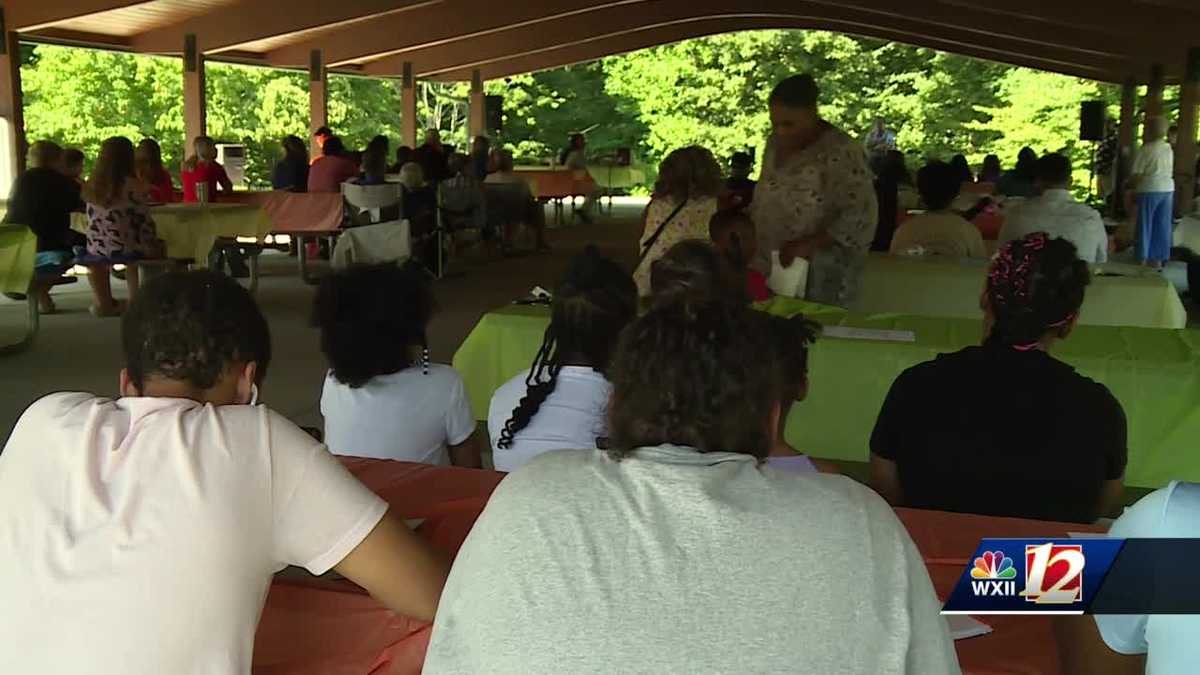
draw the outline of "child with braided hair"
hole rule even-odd
[[[894,505],[1004,516],[1089,523],[1119,504],[1127,456],[1126,419],[1121,405],[1106,388],[1049,355],[1050,348],[1072,332],[1091,276],[1070,242],[1038,231],[1004,245],[993,260],[981,300],[984,316],[984,343],[909,368],[895,380],[880,411],[871,440],[872,485]]]
[[[611,387],[604,373],[620,332],[637,314],[637,288],[629,273],[613,261],[601,256],[594,247],[589,247],[575,258],[556,289],[552,305],[551,321],[531,369],[502,385],[494,394],[489,407],[488,428],[494,447],[493,457],[496,470],[512,471],[544,452],[560,449],[595,449],[604,445],[607,437],[607,410]]]

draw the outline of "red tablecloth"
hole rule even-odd
[[[340,193],[297,193],[285,191],[235,191],[221,194],[221,201],[261,205],[273,223],[273,232],[284,233],[330,232],[340,230],[343,216],[343,200]]]
[[[393,615],[350,583],[276,579],[269,594],[256,637],[253,672],[260,675],[292,674],[376,675],[420,672],[429,637],[429,624]],[[456,552],[503,473],[377,460],[343,458],[350,470],[391,504],[395,512],[406,518],[428,518],[417,530],[436,546],[450,553]],[[924,557],[936,590],[943,599],[950,591],[983,537],[1063,537],[1067,531],[1101,531],[1089,526],[903,509],[896,511]],[[955,642],[963,672],[975,675],[1058,674],[1057,651],[1048,617],[990,616],[982,618],[996,629],[989,635]]]

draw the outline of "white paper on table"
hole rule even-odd
[[[916,341],[915,331],[901,330],[869,329],[840,326],[825,326],[822,331],[823,336],[846,339],[871,340],[912,343]]]
[[[944,615],[951,636],[953,640],[958,640],[985,635],[993,632],[993,628],[989,625],[975,619],[968,615]]]
[[[809,266],[809,260],[802,258],[795,258],[791,266],[784,269],[780,261],[779,251],[771,251],[771,272],[767,282],[769,290],[778,295],[795,298],[805,298]]]

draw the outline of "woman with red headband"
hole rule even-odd
[[[1120,404],[1105,387],[1048,354],[1053,345],[1072,333],[1091,273],[1070,242],[1038,232],[1004,245],[993,260],[982,297],[984,342],[909,368],[896,379],[882,407],[871,438],[872,485],[893,505],[1046,520],[1090,522],[1107,513],[1121,497],[1126,457],[1126,419]]]

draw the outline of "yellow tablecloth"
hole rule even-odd
[[[1055,356],[1108,387],[1123,406],[1128,420],[1129,461],[1125,483],[1139,487],[1159,487],[1174,479],[1200,482],[1200,454],[1196,450],[1200,427],[1200,331],[1101,326],[1081,326],[1055,349]],[[976,320],[895,315],[864,315],[818,307],[806,302],[778,298],[763,305],[765,310],[787,316],[801,309],[826,325],[914,331],[915,342],[889,342],[821,337],[810,354],[810,397],[794,407],[785,427],[787,440],[794,446],[816,457],[858,461],[868,460],[868,440],[885,395],[898,374],[907,367],[980,341],[982,325]],[[453,358],[454,367],[463,375],[472,407],[478,417],[486,416],[491,395],[505,381],[529,368],[548,324],[548,307],[509,306],[484,315]]]
[[[645,184],[646,176],[643,170],[634,166],[610,166],[601,164],[595,165],[589,164],[587,168],[589,173],[599,187],[609,190],[618,189],[627,189]]]
[[[13,293],[26,293],[33,277],[37,243],[36,236],[27,226],[15,225],[0,225],[0,292]]]
[[[153,207],[151,213],[156,225],[158,235],[166,244],[168,256],[174,258],[192,258],[196,267],[206,267],[209,253],[217,239],[223,237],[242,237],[262,239],[272,230],[272,222],[261,206],[246,204],[228,204],[218,203],[205,205],[176,203]]]
[[[205,205],[193,203],[174,203],[151,207],[150,213],[155,222],[158,237],[165,242],[168,258],[190,258],[194,260],[194,267],[202,268],[207,266],[208,255],[217,239],[223,237],[240,237],[262,239],[273,230],[273,223],[263,208],[255,204],[225,203],[212,203]],[[87,215],[75,212],[72,216],[72,229],[86,233],[88,226]]]
[[[982,318],[979,301],[986,274],[987,260],[968,260],[954,261],[873,254],[869,258],[863,275],[860,298],[855,310],[867,314],[892,313],[938,317]],[[1079,321],[1082,325],[1134,326],[1152,328],[1184,328],[1187,321],[1186,310],[1171,284],[1159,274],[1135,266],[1113,264],[1093,266],[1093,271],[1097,272],[1087,290]]]

